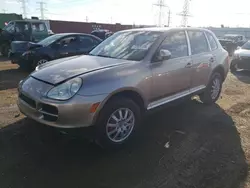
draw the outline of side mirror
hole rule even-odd
[[[241,49],[240,45],[239,47],[238,45],[236,49],[238,50]]]
[[[161,49],[160,52],[159,50],[156,56],[156,61],[162,61],[167,60],[171,58],[171,52],[168,50]]]

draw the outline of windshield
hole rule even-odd
[[[51,44],[55,41],[63,36],[64,35],[58,34],[54,35],[48,37],[44,39],[37,43],[42,45],[44,46],[47,46]]]
[[[244,49],[250,50],[250,42],[249,41],[245,43],[241,48]]]
[[[228,35],[230,36],[225,36],[224,39],[231,40],[236,42],[242,40],[242,36],[232,36]]]
[[[104,41],[94,49],[90,52],[90,55],[107,57],[119,59],[124,59],[128,60],[139,61],[143,59],[146,55],[152,45],[157,39],[161,34],[161,32],[143,31],[128,31],[126,32],[119,32],[111,36]]]
[[[14,32],[14,22],[10,22],[2,29],[8,32]]]

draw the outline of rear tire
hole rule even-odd
[[[218,99],[220,95],[222,87],[223,80],[221,74],[217,72],[213,73],[209,82],[209,83],[206,88],[204,92],[200,95],[200,99],[204,104],[208,104],[209,105],[215,103]]]
[[[108,102],[101,111],[97,120],[96,129],[96,140],[97,144],[104,148],[109,149],[117,149],[125,144],[132,139],[133,134],[140,123],[141,115],[139,106],[135,102],[128,98],[120,97],[115,97]]]

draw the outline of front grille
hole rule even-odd
[[[45,114],[43,114],[43,119],[47,121],[53,122],[57,121],[58,117],[53,116]]]
[[[36,108],[36,102],[32,99],[26,96],[21,93],[20,92],[19,98],[26,102],[28,104],[33,108]]]
[[[58,109],[56,107],[46,104],[41,104],[41,107],[42,111],[55,115],[58,115]]]
[[[43,119],[49,121],[56,121],[58,118],[58,110],[55,106],[47,105],[49,104],[39,103],[39,112],[43,114]]]

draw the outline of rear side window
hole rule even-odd
[[[211,50],[214,50],[218,48],[217,44],[214,38],[211,33],[207,32],[206,31],[206,35],[208,39],[209,45],[210,43]]]
[[[188,31],[189,41],[190,39],[191,49],[192,55],[198,54],[206,52],[209,52],[208,44],[205,36],[203,32],[201,31]]]
[[[32,23],[32,30],[35,32],[42,32],[46,30],[46,27],[44,23]]]
[[[188,56],[188,47],[185,33],[184,31],[180,31],[180,32],[173,33],[166,37],[166,38],[162,43],[160,47],[160,49],[162,49],[167,50],[171,52],[171,59],[181,57]]]
[[[98,44],[97,40],[93,39],[92,37],[86,36],[79,36],[79,40],[81,44],[85,47],[91,47]]]

